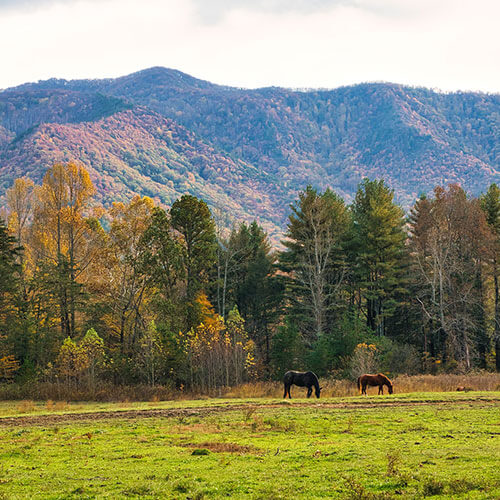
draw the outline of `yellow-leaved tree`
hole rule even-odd
[[[105,359],[105,349],[103,340],[94,329],[89,329],[81,341],[77,342],[68,337],[64,341],[60,347],[56,362],[57,374],[65,380],[68,385],[75,383],[80,383],[85,377],[90,388],[94,390],[98,370],[103,367]]]
[[[23,281],[26,273],[24,262],[27,248],[27,243],[28,237],[27,233],[28,229],[28,223],[33,211],[33,203],[34,185],[33,181],[27,178],[19,178],[14,181],[13,186],[6,191],[7,202],[9,215],[8,224],[10,232],[15,236],[18,244],[24,248],[24,251],[20,253],[19,257],[22,269],[21,279]]]
[[[84,167],[71,162],[66,164],[56,164],[49,168],[44,177],[42,186],[36,190],[36,204],[32,229],[32,244],[36,267],[44,270],[43,274],[52,282],[46,286],[52,287],[52,293],[57,299],[61,333],[65,337],[72,337],[75,333],[76,312],[81,295],[82,275],[88,268],[96,257],[97,249],[96,241],[102,239],[102,229],[90,208],[90,201],[95,190],[88,173]]]
[[[150,314],[147,306],[150,297],[147,279],[141,269],[141,255],[143,251],[142,238],[150,223],[154,204],[151,198],[136,196],[127,204],[116,201],[108,211],[110,229],[107,236],[106,253],[101,272],[96,278],[99,282],[96,287],[107,312],[102,319],[108,329],[114,337],[118,339],[120,352],[131,354],[151,320]]]
[[[189,363],[191,385],[203,391],[208,391],[241,383],[247,378],[254,363],[254,344],[249,338],[244,328],[244,321],[241,317],[236,307],[229,313],[227,322],[220,316],[213,312],[213,308],[204,294],[199,294],[197,301],[204,316],[204,321],[187,333],[186,347]]]

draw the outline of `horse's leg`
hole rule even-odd
[[[284,384],[284,394],[283,398],[286,398],[287,392],[287,386],[288,385]]]
[[[379,393],[378,391],[379,396],[381,393],[383,396],[383,385],[380,385],[379,388]]]
[[[292,385],[291,383],[288,387],[288,394],[290,400],[291,398],[291,392],[290,394],[291,386]]]
[[[362,394],[366,394],[365,395],[367,394],[366,391],[367,384],[365,383],[363,383],[362,386]]]
[[[309,386],[308,389],[307,394],[307,398],[311,398],[310,397],[312,393],[312,386]]]

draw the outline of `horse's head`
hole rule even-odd
[[[317,398],[320,398],[320,393],[322,389],[323,388],[318,386],[315,390],[315,394]]]

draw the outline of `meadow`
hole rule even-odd
[[[275,398],[209,398],[194,400],[100,403],[81,403],[14,401],[0,403],[0,498],[162,498],[195,499],[228,497],[269,499],[314,498],[387,499],[392,498],[500,498],[500,442],[500,391],[432,392],[376,396],[373,389],[368,397],[333,397],[310,400],[303,398],[303,390],[294,387],[292,401]]]

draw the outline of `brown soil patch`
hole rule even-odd
[[[177,445],[190,448],[203,449],[207,449],[212,452],[219,453],[225,453],[248,454],[258,454],[263,452],[259,449],[253,446],[240,445],[235,443],[225,442],[203,442],[201,443],[181,443]]]
[[[220,433],[223,431],[214,425],[203,423],[194,423],[190,425],[188,424],[184,425],[178,424],[180,425],[175,426],[175,430],[183,433],[189,431],[197,432],[212,433]]]

